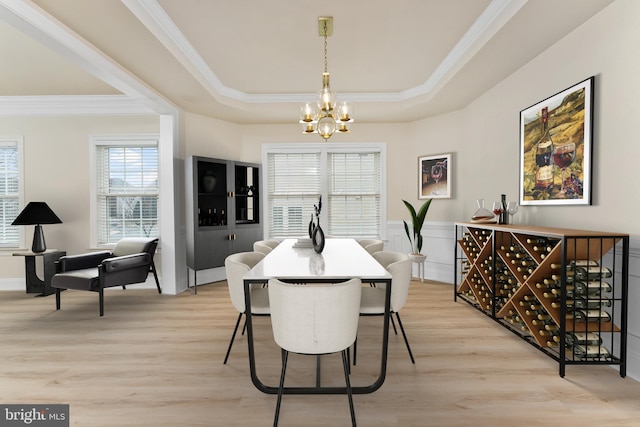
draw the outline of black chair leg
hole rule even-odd
[[[99,293],[99,306],[100,316],[102,317],[104,314],[104,289],[102,288],[100,288]]]
[[[401,321],[400,318],[399,313],[396,312],[396,316],[402,333],[404,338],[405,343],[411,359],[412,363],[415,364],[414,356],[413,356],[407,337]]]
[[[280,409],[283,392],[286,369],[288,356],[288,351],[281,349],[282,359],[282,365],[281,376],[278,390],[277,401],[274,419],[274,427],[277,427],[278,423]]]
[[[347,351],[342,349],[341,355],[342,353],[343,366],[345,375],[345,379],[347,392],[349,404],[351,418],[353,427],[356,427],[356,423],[355,412],[353,402],[352,393],[349,376],[349,364],[347,356]]]
[[[151,264],[151,271],[153,274],[157,288],[159,294],[162,294],[162,292],[157,274],[156,267],[155,269],[155,264],[152,259]]]
[[[392,324],[393,328],[395,335],[397,335],[397,331],[395,323],[393,317],[392,313],[390,316],[391,326]]]
[[[354,367],[356,365],[357,347],[357,336],[355,342],[354,340],[353,349],[353,363]]]
[[[60,288],[56,288],[56,310],[60,310],[61,304],[61,292]]]
[[[233,344],[238,328],[241,319],[243,314],[241,313],[240,313],[237,319],[231,339],[225,356],[223,364],[226,364]]]

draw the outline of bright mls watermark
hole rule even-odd
[[[19,426],[54,427],[69,427],[69,404],[54,404],[46,405],[36,404],[32,405],[28,404],[0,404],[0,427]]]

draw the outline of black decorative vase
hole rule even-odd
[[[313,232],[315,228],[315,222],[314,224],[313,214],[311,214],[311,219],[308,228],[309,239],[313,239]]]
[[[325,244],[325,236],[323,231],[319,224],[318,225],[314,227],[312,238],[312,240],[313,248],[316,253],[320,253],[323,251]]]

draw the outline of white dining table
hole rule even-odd
[[[272,278],[291,283],[336,283],[358,277],[365,283],[381,283],[386,285],[385,313],[382,334],[382,347],[380,371],[376,380],[369,385],[352,387],[352,392],[356,394],[370,393],[381,387],[386,375],[390,304],[392,275],[381,265],[354,239],[327,238],[322,253],[316,253],[313,248],[304,244],[309,240],[287,239],[283,241],[261,261],[250,270],[243,278],[245,291],[246,327],[252,383],[261,391],[271,394],[276,394],[278,390],[277,385],[267,385],[259,379],[257,374],[249,288],[252,284],[265,284]],[[285,387],[284,394],[333,394],[346,393],[346,387],[322,387],[318,384],[314,387]]]

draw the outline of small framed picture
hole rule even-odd
[[[593,96],[594,77],[591,77],[520,111],[520,205],[591,205]]]
[[[419,190],[418,195],[418,199],[445,198],[451,198],[452,170],[451,153],[436,155],[424,156],[418,157],[418,186]]]

